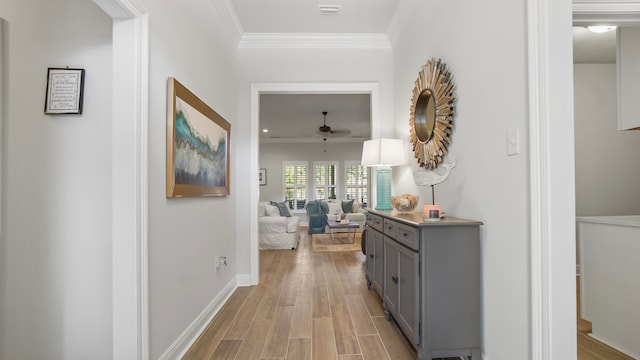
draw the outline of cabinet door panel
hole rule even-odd
[[[398,252],[396,243],[391,239],[385,236],[384,239],[384,267],[383,298],[388,309],[392,314],[396,314],[397,310],[398,290]]]
[[[383,282],[384,264],[383,252],[384,250],[384,244],[383,235],[377,232],[376,231],[374,244],[375,250],[374,278],[373,280],[378,289],[381,291]]]
[[[399,268],[399,294],[397,306],[397,321],[403,329],[408,338],[416,344],[420,343],[418,327],[420,314],[419,309],[419,272],[419,254],[400,245],[398,248]]]
[[[374,230],[367,226],[366,231],[366,273],[369,281],[373,282],[375,275],[375,258],[376,254],[375,247],[375,230]]]

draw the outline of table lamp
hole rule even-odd
[[[406,164],[405,153],[402,139],[393,139],[379,138],[365,141],[363,145],[362,159],[361,165],[369,167],[375,167],[376,172],[377,196],[377,202],[375,210],[391,210],[391,184],[392,180],[391,175],[391,166],[403,165]]]

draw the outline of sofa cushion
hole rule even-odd
[[[341,202],[336,200],[332,200],[334,201],[327,201],[328,209],[328,214],[330,215],[341,214],[345,211],[343,211]]]
[[[278,207],[274,206],[270,204],[265,204],[266,217],[267,216],[281,216]]]
[[[280,202],[278,202],[270,201],[270,204],[277,207],[279,211],[280,216],[290,217],[292,216],[289,211],[288,204],[286,201]]]
[[[353,208],[354,200],[352,199],[350,200],[343,200],[341,204],[343,212],[346,213],[351,213],[353,212]]]
[[[359,201],[354,201],[353,205],[352,212],[355,213],[359,212],[360,209],[362,209],[362,203]]]

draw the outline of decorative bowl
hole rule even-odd
[[[391,197],[392,208],[398,212],[405,213],[411,212],[417,207],[419,200],[419,196],[408,194],[403,194],[399,195],[395,195]]]

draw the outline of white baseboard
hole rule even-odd
[[[196,318],[168,348],[158,359],[165,360],[182,359],[186,353],[191,347],[224,305],[238,286],[235,278],[227,284],[222,290]]]
[[[238,287],[251,286],[255,285],[257,284],[253,284],[251,280],[251,276],[248,274],[240,274],[238,275],[237,276],[237,283]]]

